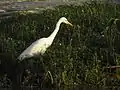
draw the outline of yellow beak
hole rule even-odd
[[[74,26],[69,22],[66,23],[69,24],[70,26]]]

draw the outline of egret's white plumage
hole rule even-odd
[[[23,59],[32,57],[39,54],[43,55],[49,46],[51,46],[52,43],[56,35],[59,30],[60,24],[63,23],[67,24],[72,25],[72,24],[68,22],[68,21],[65,17],[61,17],[63,18],[60,18],[56,25],[56,27],[52,34],[48,37],[47,38],[43,38],[39,39],[31,44],[27,49],[22,52],[18,58],[19,60],[23,60]]]

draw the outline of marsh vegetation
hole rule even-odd
[[[55,7],[55,10],[46,10],[42,12],[36,14],[32,14],[25,12],[20,12],[13,14],[11,18],[3,19],[1,17],[0,24],[0,68],[1,76],[0,83],[1,87],[11,86],[17,83],[21,86],[57,87],[64,86],[71,86],[82,85],[94,87],[118,86],[120,81],[119,74],[119,70],[110,71],[106,70],[106,67],[111,66],[115,66],[120,64],[120,19],[120,5],[103,3],[92,2],[90,3],[85,3],[81,6],[76,6],[72,5],[68,6],[61,6]],[[24,49],[28,47],[32,42],[40,38],[49,36],[54,29],[55,25],[58,20],[62,16],[66,17],[74,26],[72,27],[65,25],[61,25],[60,30],[55,39],[52,45],[42,57],[33,58],[25,60],[18,64],[17,58]],[[21,79],[19,84],[17,79]],[[114,73],[112,77],[110,73]],[[44,59],[42,64],[41,59]]]

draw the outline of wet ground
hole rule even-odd
[[[0,15],[7,14],[9,14],[9,12],[17,11],[26,10],[31,10],[41,8],[41,7],[46,9],[47,8],[53,8],[55,6],[61,5],[72,4],[76,5],[77,4],[78,5],[82,3],[83,2],[88,1],[90,0],[38,0],[40,1],[32,0],[33,1],[27,0],[19,0],[19,3],[18,0],[0,0]],[[120,0],[108,0],[110,1],[119,3],[120,1]],[[105,1],[107,0],[102,0]]]
[[[0,13],[11,11],[26,10],[34,9],[40,7],[46,8],[50,8],[55,6],[69,4],[81,4],[83,2],[88,1],[90,0],[38,0],[40,1],[32,0],[33,1],[27,0],[19,0],[19,3],[18,0],[17,1],[13,0],[0,0]],[[113,0],[113,2],[118,2],[116,3],[120,2],[120,0]],[[102,0],[105,1],[107,0]]]
[[[0,0],[0,16],[5,16],[5,19],[7,15],[9,17],[10,14],[15,12],[18,11],[22,11],[26,10],[30,12],[31,14],[31,12],[34,13],[38,12],[38,8],[40,10],[50,9],[54,9],[55,6],[64,5],[72,5],[70,4],[75,5],[79,5],[83,2],[88,1],[90,0],[43,0],[35,1],[37,0],[29,1],[30,0],[24,1],[26,0],[22,1],[18,1],[20,2],[14,0],[10,0],[4,1],[6,0],[2,1],[4,0]]]
[[[68,4],[66,5],[71,4],[75,4],[73,5],[77,4],[81,4],[81,2],[84,2],[81,0],[42,0],[38,1],[32,0],[34,1],[27,1],[29,0],[25,1],[18,1],[20,2],[16,1],[10,0],[5,1],[1,0],[0,3],[0,16],[6,16],[17,11],[29,10],[31,13],[31,10],[35,12],[36,11],[38,11],[38,9],[42,10],[46,9],[50,8],[48,9],[54,9],[52,8],[59,5],[63,5]],[[84,1],[88,1],[89,0],[84,0]]]
[[[0,1],[0,12],[12,11],[23,10],[27,10],[36,8],[40,7],[44,7],[44,8],[48,7],[52,7],[60,5],[69,4],[77,4],[75,3],[79,4],[84,1],[80,0],[51,0],[37,1],[33,2],[32,0],[32,2],[28,1],[19,2],[15,2],[11,0],[12,1]],[[83,0],[86,1],[88,0]]]

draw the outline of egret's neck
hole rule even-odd
[[[48,37],[53,41],[55,37],[59,30],[60,26],[61,23],[63,23],[59,20],[56,25],[55,29],[51,35]]]

